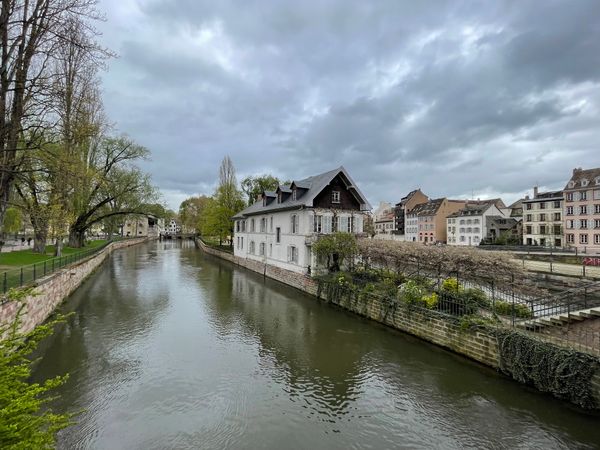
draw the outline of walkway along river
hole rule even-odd
[[[143,449],[224,448],[445,448],[595,448],[600,442],[600,417],[580,412],[567,404],[527,388],[477,364],[416,339],[330,306],[302,293],[194,249],[192,242],[169,241],[148,243],[118,251],[70,297],[63,309],[76,312],[46,344],[33,378],[39,380],[67,372],[71,375],[53,406],[57,411],[81,411],[76,424],[59,435],[59,448]]]

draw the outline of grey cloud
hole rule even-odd
[[[414,2],[410,1],[352,2],[337,0],[298,2],[254,1],[249,2],[180,0],[157,0],[137,6],[135,33],[107,22],[105,32],[120,54],[105,77],[107,111],[120,128],[151,149],[154,161],[146,166],[162,189],[190,194],[212,191],[219,162],[226,153],[233,158],[240,176],[270,171],[283,178],[298,178],[344,163],[375,205],[379,199],[394,201],[417,185],[433,195],[465,196],[504,193],[515,198],[537,182],[548,187],[561,187],[572,166],[599,165],[598,151],[600,108],[600,3],[593,1],[549,1],[541,5],[534,1],[476,2]],[[190,38],[208,30],[220,33],[208,47]]]

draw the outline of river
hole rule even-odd
[[[232,448],[236,449],[465,448],[596,448],[600,443],[600,419],[510,380],[485,367],[401,333],[320,302],[300,292],[195,250],[191,242],[151,242],[115,252],[65,303],[63,310],[75,312],[41,348],[41,358],[34,372],[35,381],[69,372],[69,381],[59,389],[60,397],[51,404],[55,410],[77,412],[76,424],[59,434],[59,448],[142,449]]]

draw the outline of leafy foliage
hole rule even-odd
[[[241,188],[243,192],[247,197],[248,205],[252,205],[258,198],[261,193],[265,191],[274,191],[282,183],[277,177],[267,174],[259,176],[248,176],[241,181]]]
[[[345,262],[352,263],[354,258],[357,254],[358,250],[356,239],[353,234],[345,232],[337,232],[332,234],[321,236],[313,246],[312,250],[319,260],[325,260],[327,269],[332,272],[339,271]]]
[[[22,304],[13,323],[8,326],[0,327],[0,335],[5,337],[0,343],[0,449],[37,449],[54,448],[56,433],[70,424],[71,414],[55,414],[46,405],[53,398],[47,395],[67,380],[66,376],[50,379],[41,384],[29,382],[32,362],[29,357],[43,338],[51,335],[54,325],[63,318],[59,318],[24,335],[19,333],[20,317],[25,304]],[[7,294],[11,300],[18,301],[32,292],[25,290],[12,290]]]

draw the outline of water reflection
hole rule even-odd
[[[76,312],[47,345],[35,375],[36,379],[70,371],[71,377],[55,407],[60,410],[86,409],[78,424],[61,434],[62,448],[466,448],[593,448],[600,440],[596,418],[571,410],[567,405],[519,386],[487,369],[422,342],[317,301],[301,293],[220,260],[203,255],[185,242],[162,242],[116,252],[107,263],[80,288],[65,306]]]

